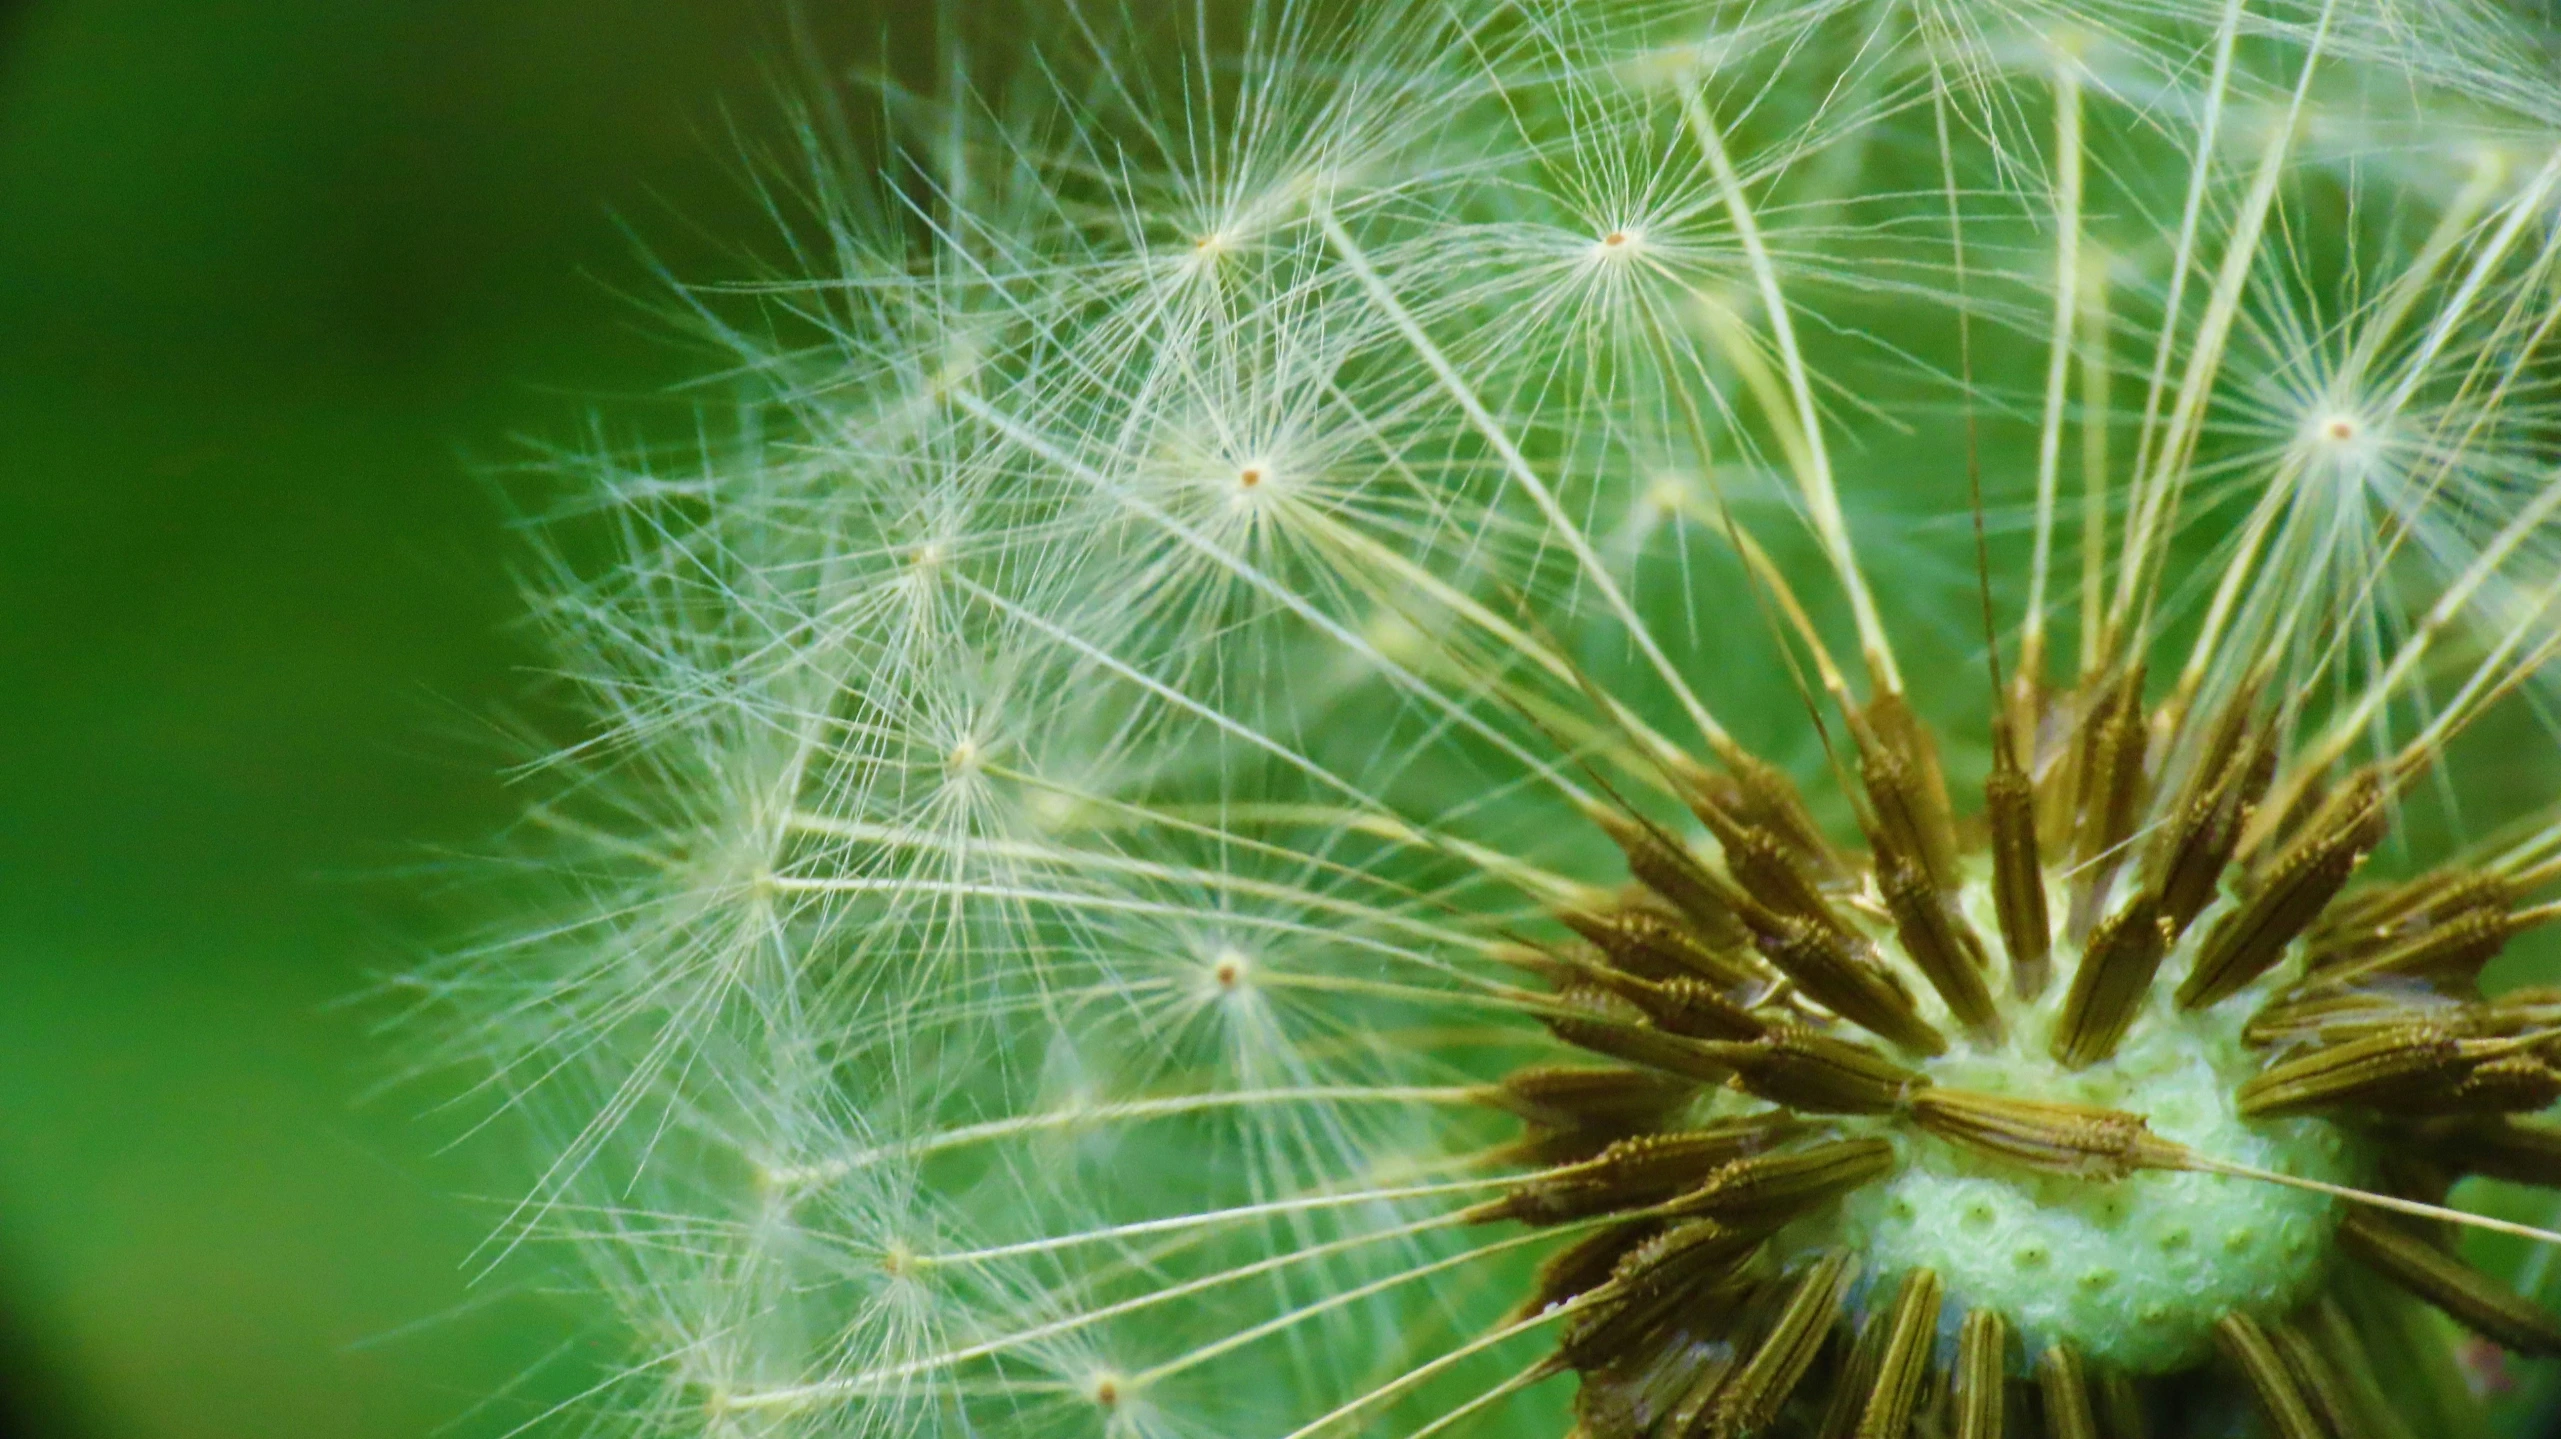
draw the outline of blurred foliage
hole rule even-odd
[[[0,1336],[0,1402],[32,1406],[29,1432],[133,1437],[402,1435],[504,1429],[576,1385],[579,1362],[544,1364],[572,1324],[472,1253],[498,1212],[456,1196],[522,1192],[507,1144],[461,1146],[431,1084],[360,1098],[394,1069],[364,1010],[339,1003],[451,920],[401,874],[497,829],[513,810],[485,718],[527,695],[536,658],[508,568],[524,554],[481,472],[522,456],[514,435],[573,440],[590,408],[622,427],[684,426],[683,404],[651,402],[695,357],[650,337],[658,283],[631,233],[679,274],[735,273],[729,238],[761,230],[738,155],[774,134],[794,57],[876,53],[885,18],[869,3],[828,6],[800,40],[779,6],[691,0],[68,0],[0,8],[0,980]]]

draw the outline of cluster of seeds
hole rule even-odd
[[[2561,1188],[2561,1129],[2514,1118],[2561,1100],[2561,991],[2480,996],[2479,973],[2513,935],[2561,911],[2524,901],[2561,876],[2547,841],[2515,845],[2395,884],[2352,885],[2418,759],[2367,766],[2331,785],[2280,765],[2273,731],[2247,689],[2207,716],[2143,705],[2140,670],[2054,692],[2015,686],[1977,820],[1959,821],[1928,738],[1893,701],[1848,711],[1863,854],[1828,843],[1783,775],[1740,751],[1714,771],[1658,746],[1666,778],[1712,842],[1707,851],[1630,809],[1595,809],[1636,881],[1617,906],[1556,914],[1581,942],[1524,946],[1514,959],[1553,986],[1542,1018],[1558,1037],[1617,1065],[1526,1067],[1494,1096],[1529,1126],[1516,1157],[1542,1168],[1476,1217],[1576,1231],[1540,1272],[1525,1311],[1563,1314],[1555,1364],[1582,1374],[1577,1416],[1589,1436],[1902,1435],[2046,1435],[2149,1434],[2197,1394],[2194,1370],[2218,1356],[2283,1439],[2355,1439],[2380,1422],[2352,1284],[2333,1282],[2329,1248],[2511,1351],[2561,1356],[2561,1321],[2451,1255],[2451,1226],[2413,1216],[2467,1172]],[[2226,1198],[2148,1190],[2119,1205],[2191,1242],[2195,1223],[2223,1223],[2227,1269],[2252,1263],[2227,1188],[2300,1184],[2359,1202],[2315,1201],[2238,1299],[2064,1312],[2033,1302],[2038,1286],[2117,1288],[2118,1269],[2048,1274],[2034,1239],[1983,1233],[1975,1242],[2019,1246],[2017,1273],[1974,1292],[1925,1266],[1879,1273],[1877,1234],[1846,1247],[1841,1212],[1894,1182],[1935,1143],[2038,1205],[2072,1210],[2149,1171],[2202,1173]],[[2224,1127],[2283,1133],[2274,1172],[2154,1131],[2151,1110],[2197,1099],[2113,1070],[2130,1040],[2214,1060]],[[2167,1330],[2129,1340],[2111,1325]]]

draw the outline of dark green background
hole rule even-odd
[[[497,829],[513,809],[484,718],[524,698],[537,648],[519,628],[511,566],[526,555],[485,475],[524,456],[518,436],[575,441],[599,408],[623,431],[681,420],[682,404],[646,399],[699,365],[637,297],[659,294],[630,232],[685,275],[737,274],[732,244],[759,232],[732,127],[772,135],[796,52],[779,5],[727,0],[0,0],[0,1306],[15,1343],[1,1382],[37,1432],[119,1436],[425,1435],[536,1366],[575,1329],[516,1269],[478,1283],[468,1255],[496,1216],[460,1196],[521,1191],[524,1175],[504,1139],[447,1152],[433,1084],[364,1099],[395,1059],[348,997],[452,918],[395,871]],[[878,5],[809,6],[823,55],[873,54]],[[494,1433],[576,1384],[576,1353],[458,1430]]]

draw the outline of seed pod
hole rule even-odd
[[[2376,946],[2362,957],[2338,960],[2313,972],[2325,984],[2348,985],[2386,976],[2474,983],[2487,963],[2498,956],[2523,923],[2508,913],[2475,909]]]
[[[1979,938],[1916,867],[1898,857],[1880,856],[1880,883],[1904,949],[1967,1031],[1982,1044],[1999,1044],[2005,1035],[2000,1013],[1984,979],[1988,961]]]
[[[1803,993],[1851,1022],[1903,1048],[1930,1056],[1946,1050],[1946,1039],[1919,1014],[1908,991],[1864,951],[1864,942],[1800,918],[1784,918],[1760,938],[1759,949],[1772,965],[1796,983]]]
[[[1810,1113],[1889,1113],[1902,1107],[1912,1093],[1930,1084],[1926,1076],[1897,1064],[1869,1047],[1796,1025],[1776,1025],[1759,1041],[1703,1046],[1734,1071],[1737,1083],[1749,1092],[1774,1103]]]
[[[1914,1093],[1910,1102],[1912,1121],[1925,1131],[1947,1141],[2041,1172],[2112,1181],[2144,1168],[2182,1168],[2185,1150],[2150,1133],[2143,1117],[2120,1111],[2059,1102],[2017,1099],[1934,1085]]]
[[[2337,1239],[2348,1254],[2472,1330],[2516,1353],[2538,1356],[2561,1356],[2561,1322],[2544,1309],[2388,1220],[2361,1210],[2351,1210],[2341,1218]]]
[[[2066,1068],[2082,1068],[2112,1056],[2147,994],[2173,935],[2156,899],[2147,894],[2138,894],[2126,907],[2099,924],[2090,937],[2057,1020],[2049,1051]]]
[[[2271,865],[2259,889],[2210,931],[2190,974],[2176,995],[2181,1008],[2194,1009],[2216,1002],[2250,983],[2281,959],[2285,948],[2309,927],[2384,835],[2386,790],[2379,772],[2368,768],[2314,819],[2305,835]]]
[[[2258,1403],[2259,1410],[2278,1439],[2329,1439],[2264,1330],[2247,1314],[2236,1312],[2224,1315],[2216,1327],[2216,1342],[2229,1362],[2241,1372]]]

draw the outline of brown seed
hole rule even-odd
[[[2461,1038],[2445,1024],[2421,1021],[2315,1050],[2276,1064],[2243,1084],[2236,1095],[2241,1113],[2257,1117],[2309,1112],[2344,1104],[2392,1104],[2444,1094],[2469,1074]]]
[[[1719,1057],[1720,1046],[1656,1029],[1634,1005],[1601,991],[1570,990],[1558,996],[1558,1009],[1541,1014],[1542,1022],[1562,1041],[1623,1061],[1702,1082],[1722,1082],[1732,1067]]]
[[[2308,1334],[2291,1321],[2270,1326],[2266,1334],[2306,1404],[2319,1422],[2321,1432],[2336,1439],[2369,1439],[2369,1432],[2356,1398]]]
[[[2342,1219],[2337,1233],[2342,1248],[2353,1257],[2468,1328],[2516,1353],[2538,1356],[2561,1356],[2561,1319],[2392,1222],[2363,1210],[2350,1210]]]
[[[1647,1070],[1558,1065],[1518,1069],[1485,1091],[1486,1101],[1511,1112],[1530,1123],[1554,1129],[1595,1128],[1620,1129],[1655,1127],[1697,1093],[1693,1083]]]
[[[2181,1008],[2192,1009],[2211,1004],[2246,986],[2282,958],[2286,946],[2308,929],[2384,834],[2386,789],[2380,773],[2368,768],[2320,810],[2303,835],[2270,865],[2258,889],[2210,930],[2193,969],[2176,996]]]
[[[2236,1312],[2224,1315],[2216,1327],[2216,1342],[2229,1362],[2241,1372],[2257,1401],[2260,1412],[2279,1439],[2329,1439],[2264,1330],[2248,1315]]]
[[[1735,912],[1737,896],[1682,845],[1650,823],[1596,808],[1587,812],[1594,823],[1605,831],[1624,853],[1631,876],[1682,913],[1709,949],[1723,951],[1740,948],[1750,937]]]
[[[2431,1121],[2417,1131],[2430,1154],[2463,1171],[2534,1186],[2561,1187],[2561,1127],[2502,1118]]]
[[[1868,1312],[1859,1323],[1856,1337],[1845,1356],[1836,1362],[1822,1380],[1830,1395],[1814,1439],[1856,1439],[1856,1429],[1873,1393],[1889,1335],[1888,1315],[1881,1309]]]
[[[2073,932],[2086,933],[2124,857],[2137,820],[2144,791],[2149,734],[2142,698],[2146,670],[2138,663],[2122,678],[2093,714],[2084,738],[2079,807],[2072,848],[2075,895]]]
[[[1772,1114],[1674,1133],[1636,1135],[1610,1143],[1596,1157],[1565,1169],[1532,1177],[1504,1196],[1469,1211],[1477,1223],[1508,1219],[1541,1226],[1658,1203],[1694,1186],[1740,1158],[1760,1152],[1803,1131],[1803,1125],[1789,1116]]]
[[[2009,743],[1996,743],[1993,769],[1986,781],[1986,818],[1990,832],[1996,917],[2011,962],[2014,992],[2031,1000],[2041,993],[2050,973],[2051,925],[2036,832],[2036,810],[2033,786],[2017,765]]]
[[[1778,919],[1775,930],[1759,937],[1760,953],[1809,997],[1853,1023],[1908,1050],[1932,1056],[1944,1052],[1947,1040],[1917,1012],[1910,995],[1892,975],[1871,959],[1864,944],[1845,933],[1802,918]]]
[[[1899,693],[1888,691],[1875,697],[1855,718],[1852,728],[1860,751],[1862,780],[1883,844],[1915,860],[1939,890],[1952,891],[1961,884],[1953,813],[1932,735]]]
[[[1734,1225],[1783,1222],[1810,1212],[1891,1172],[1897,1161],[1891,1145],[1880,1137],[1828,1141],[1800,1151],[1740,1159],[1723,1166],[1697,1187],[1664,1204],[1662,1213],[1681,1217],[1706,1217]]]
[[[1880,856],[1880,884],[1905,952],[1949,1006],[1951,1012],[1974,1038],[1988,1046],[2000,1043],[2005,1034],[2000,1012],[1984,979],[1988,961],[1978,936],[1916,867],[1896,856]]]
[[[1609,1280],[1619,1260],[1657,1233],[1657,1227],[1651,1220],[1604,1227],[1553,1253],[1541,1265],[1530,1284],[1528,1294],[1511,1316],[1515,1321],[1540,1314],[1552,1306],[1588,1292]]]
[[[2042,1398],[2046,1432],[2051,1439],[2099,1439],[2083,1362],[2077,1352],[2067,1345],[2058,1345],[2044,1352],[2037,1364],[2038,1387]]]
[[[1936,1273],[1927,1269],[1917,1269],[1906,1275],[1883,1319],[1887,1333],[1872,1392],[1856,1430],[1856,1439],[1906,1439],[1934,1346],[1943,1289]]]
[[[2148,1428],[2142,1396],[2133,1379],[2122,1372],[2107,1372],[2098,1376],[2094,1382],[2094,1400],[2101,1427],[2108,1439],[2146,1439]]]
[[[2120,1111],[2060,1102],[2018,1099],[1934,1085],[1914,1093],[1910,1102],[1912,1121],[1926,1133],[2036,1171],[2107,1181],[2118,1180],[2142,1168],[2183,1168],[2187,1150],[2150,1132],[2144,1118]]]
[[[2244,832],[2273,777],[2277,761],[2273,730],[2263,730],[2250,742],[2246,753],[2211,753],[2191,775],[2189,796],[2173,814],[2154,853],[2151,869],[2165,916],[2175,933],[2181,933],[2218,895],[2221,878],[2230,864]],[[2226,720],[2240,717],[2237,707]]]
[[[1838,1315],[1854,1267],[1849,1255],[1835,1250],[1821,1258],[1794,1283],[1776,1321],[1750,1358],[1708,1406],[1708,1428],[1718,1439],[1746,1439],[1773,1419],[1815,1358]]]
[[[2139,894],[2121,910],[2100,923],[2091,934],[2056,1023],[2050,1047],[2051,1056],[2068,1068],[2082,1068],[2112,1056],[2146,997],[2173,935],[2156,899],[2147,894]]]
[[[1959,1329],[1954,1372],[1950,1380],[1955,1412],[1955,1439],[2002,1439],[2006,1414],[2007,1322],[1997,1310],[1979,1309],[1968,1312]]]
[[[1649,980],[1697,979],[1729,991],[1752,983],[1756,975],[1746,957],[1720,954],[1703,943],[1688,927],[1647,909],[1629,908],[1610,911],[1560,910],[1556,918],[1600,950],[1620,970]]]
[[[1718,1061],[1731,1067],[1743,1089],[1769,1101],[1808,1113],[1889,1113],[1902,1107],[1910,1095],[1930,1084],[1926,1076],[1897,1064],[1869,1047],[1797,1025],[1774,1025],[1762,1039],[1747,1043],[1723,1043],[1706,1046]]]
[[[2313,972],[2323,983],[2348,985],[2384,976],[2475,982],[2484,966],[2499,955],[2522,924],[2507,913],[2476,910],[2375,947],[2364,957],[2340,960]]]

